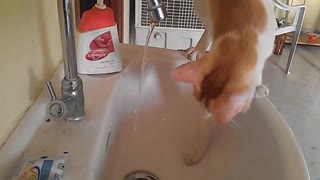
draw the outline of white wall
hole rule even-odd
[[[0,62],[0,81],[1,85],[0,92],[0,147],[5,141],[39,93],[44,85],[44,81],[49,79],[61,60],[62,58],[56,0],[4,0],[0,2],[0,53],[1,57]]]

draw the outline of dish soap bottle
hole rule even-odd
[[[122,70],[122,63],[120,58],[119,49],[119,40],[118,36],[117,25],[115,21],[114,14],[113,10],[105,5],[102,0],[97,0],[97,4],[91,9],[84,12],[82,17],[80,21],[77,37],[78,42],[77,45],[78,72],[81,74],[102,74],[118,72]]]

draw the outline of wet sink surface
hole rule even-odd
[[[210,149],[203,161],[193,166],[186,166],[183,161],[183,153],[187,147],[187,143],[200,129],[201,124],[206,120],[203,111],[192,97],[192,89],[190,85],[176,82],[169,77],[170,70],[187,61],[179,52],[169,51],[165,54],[163,49],[150,48],[144,84],[141,97],[142,101],[139,112],[138,94],[140,62],[143,47],[135,47],[127,50],[134,52],[139,60],[128,62],[123,72],[123,76],[113,88],[109,117],[115,124],[112,134],[112,140],[101,179],[121,180],[130,172],[140,170],[150,171],[162,180],[193,180],[197,179],[206,180],[218,179],[237,180],[247,180],[251,179],[268,180],[308,180],[309,178],[304,159],[292,133],[279,113],[267,98],[254,101],[248,113],[238,116],[235,121],[238,125],[232,124],[213,127]]]

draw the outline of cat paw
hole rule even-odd
[[[201,132],[201,134],[199,134],[195,140],[194,138],[191,145],[190,143],[186,149],[187,151],[184,157],[184,160],[185,164],[189,166],[194,165],[200,162],[205,156],[207,152],[209,144],[209,133],[207,132]]]
[[[267,86],[266,86],[262,84],[258,86],[257,85],[255,92],[254,99],[258,99],[268,96],[270,91]]]
[[[200,49],[193,47],[191,47],[186,50],[186,54],[187,58],[193,61],[194,61],[202,57],[205,53],[205,51],[199,50]]]
[[[185,155],[184,161],[186,165],[191,166],[196,164],[200,162],[204,157],[206,153],[206,148],[197,148],[190,151],[190,153]]]

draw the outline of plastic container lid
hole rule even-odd
[[[100,9],[96,7],[93,7],[93,8],[84,12],[82,17],[80,21],[79,30],[81,32],[85,32],[102,28],[111,27],[115,25],[116,25],[115,19],[114,17],[114,13],[112,9],[108,7],[104,9]]]

